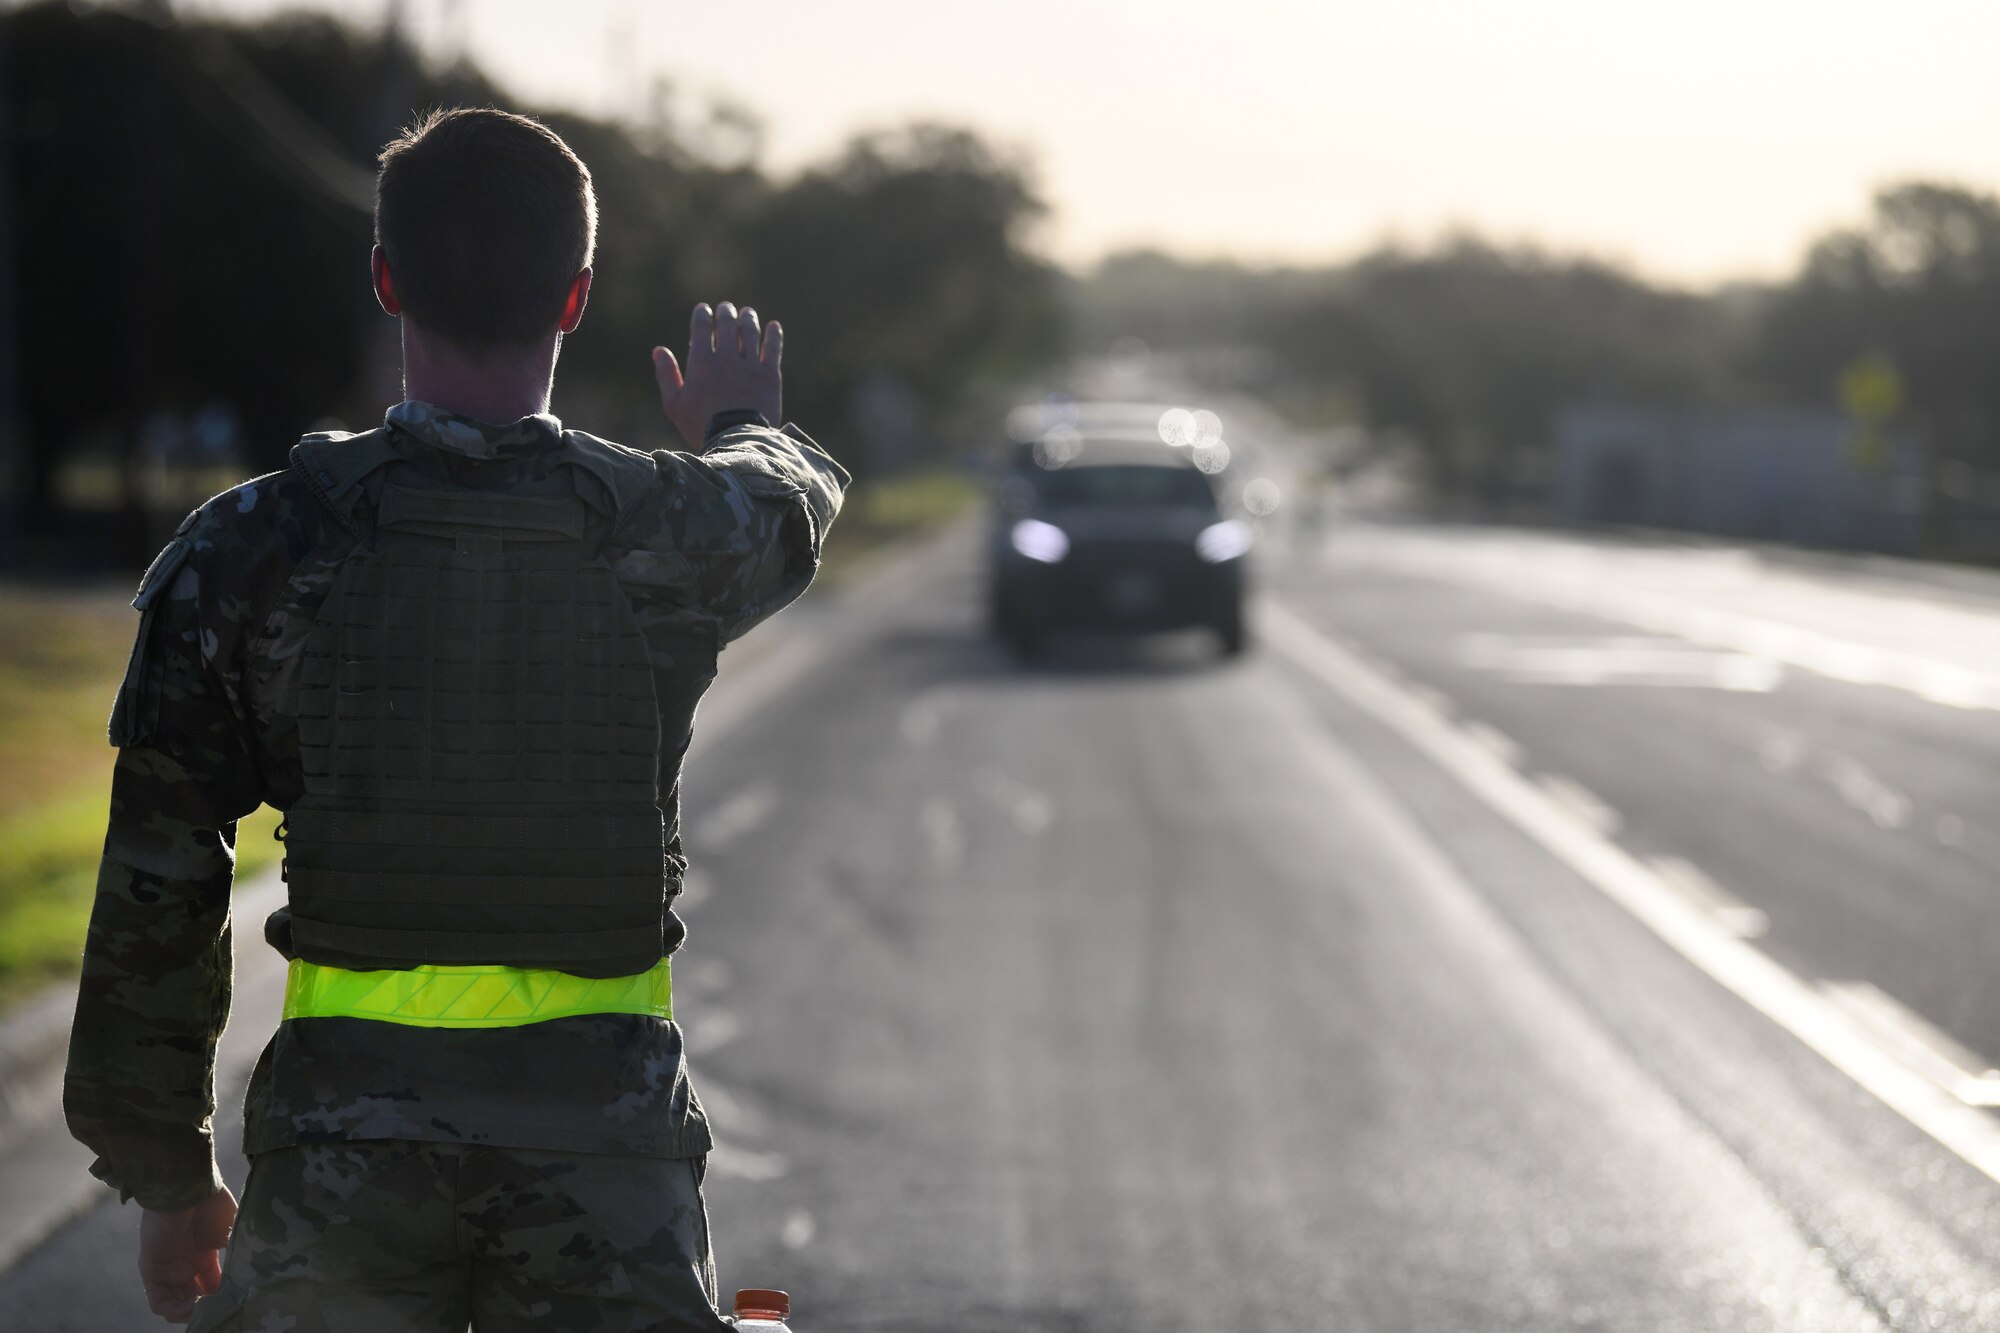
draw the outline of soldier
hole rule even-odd
[[[192,513],[141,582],[137,644],[109,726],[119,757],[65,1087],[69,1126],[98,1155],[92,1172],[142,1206],[140,1272],[153,1311],[204,1330],[720,1329],[701,1184],[710,1138],[672,1017],[668,962],[686,932],[671,908],[686,869],[678,826],[679,768],[720,648],[798,596],[811,580],[847,474],[780,414],[781,327],[728,304],[695,307],[686,370],[664,346],[651,349],[665,415],[699,453],[639,452],[564,428],[546,409],[561,336],[578,327],[591,288],[595,206],[588,169],[537,122],[488,109],[427,115],[382,153],[376,207],[375,294],[401,326],[406,397],[375,431],[305,437],[286,470],[243,484]],[[230,889],[236,821],[263,802],[284,811],[289,905],[265,923],[265,938],[290,961],[283,1021],[258,1062],[244,1106],[250,1173],[240,1214],[212,1157],[213,1053],[231,1000]]]

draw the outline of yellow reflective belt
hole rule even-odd
[[[672,1018],[670,962],[664,959],[646,972],[611,978],[587,978],[553,970],[481,965],[425,965],[413,969],[353,971],[296,960],[289,964],[283,1018],[349,1017],[419,1026],[462,1028],[512,1027],[569,1016],[620,1013]]]

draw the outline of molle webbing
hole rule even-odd
[[[391,467],[374,480],[370,539],[344,561],[305,649],[299,718],[305,796],[287,812],[287,865],[296,952],[309,961],[355,970],[486,963],[608,977],[645,972],[661,959],[666,847],[658,797],[660,717],[647,650],[612,571],[594,552],[604,527],[575,495],[526,495],[409,484]]]
[[[503,540],[581,542],[585,530],[583,506],[573,500],[460,492],[427,491],[391,483],[384,487],[378,504],[376,520],[380,526],[440,536],[456,536],[461,528],[484,529],[501,535]]]

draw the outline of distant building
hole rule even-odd
[[[1872,447],[1857,442],[1852,424],[1836,413],[1808,411],[1684,412],[1637,408],[1593,407],[1568,411],[1557,420],[1555,500],[1558,515],[1567,522],[1651,526],[1810,546],[1902,553],[1916,552],[1922,542],[1926,489],[1924,450],[1912,438],[1892,438]]]

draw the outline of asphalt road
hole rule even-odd
[[[801,1331],[1198,1330],[1801,1330],[2000,1329],[2000,1128],[1980,1100],[1984,1057],[2000,1056],[2000,891],[2000,717],[1977,692],[2000,602],[1806,569],[1717,568],[1713,553],[1446,530],[1338,525],[1265,552],[1259,650],[1225,665],[1201,638],[1069,643],[1033,667],[1013,664],[982,636],[973,544],[948,542],[846,598],[818,597],[770,631],[779,647],[718,702],[686,785],[697,884],[675,997],[718,1134],[709,1195],[724,1284],[788,1287]],[[0,1323],[10,1330],[141,1329],[129,1210],[97,1207],[0,1274]],[[1876,669],[1826,670],[1826,644],[1841,637]],[[1750,615],[1795,631],[1732,648]],[[1916,620],[1850,615],[1854,599]]]

